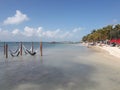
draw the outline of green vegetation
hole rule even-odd
[[[89,34],[83,37],[82,40],[83,41],[94,42],[98,41],[102,41],[114,39],[120,39],[120,24],[115,25],[113,28],[113,25],[109,25],[100,29],[94,30]]]

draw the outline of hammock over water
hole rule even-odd
[[[34,54],[35,56],[36,52],[32,52],[27,49],[26,50],[29,54],[33,56]]]
[[[20,47],[18,47],[15,51],[9,50],[10,51],[10,55],[13,57],[16,57],[20,55]],[[36,54],[36,51],[32,51],[31,49],[29,50],[23,45],[24,52],[25,54],[29,54],[33,56]]]
[[[19,56],[20,52],[20,51],[19,47],[16,51],[9,50],[12,57],[14,57]]]
[[[23,46],[25,54],[29,53],[29,54],[33,56],[37,53],[34,51],[33,53],[30,48],[30,50],[29,50],[24,46]]]

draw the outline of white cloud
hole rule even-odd
[[[16,29],[12,31],[12,34],[15,35],[20,34],[20,33],[19,29]]]
[[[77,28],[73,29],[74,34],[75,33],[84,29],[85,28],[78,27],[80,28]]]
[[[59,38],[64,39],[65,38],[69,38],[74,34],[68,31],[66,32],[65,32],[60,35],[59,34]]]
[[[76,28],[70,31],[64,31],[59,29],[53,30],[43,30],[43,29],[42,27],[34,28],[27,26],[25,27],[24,27],[23,31],[22,31],[18,29],[14,29],[13,31],[3,30],[0,28],[0,38],[3,40],[8,40],[19,41],[23,41],[27,40],[25,41],[37,40],[39,41],[42,36],[43,41],[44,40],[70,40],[80,35],[78,34],[80,33],[75,33],[81,30],[81,28]]]
[[[23,22],[29,20],[29,19],[25,13],[24,15],[21,11],[17,10],[16,9],[16,14],[14,16],[10,17],[8,17],[5,21],[4,19],[4,23],[3,21],[4,25],[13,24],[18,24]]]
[[[37,36],[41,37],[42,35],[42,30],[43,28],[42,27],[38,27],[37,33],[36,31]]]
[[[35,32],[34,28],[29,28],[31,27],[26,26],[24,29],[23,35],[30,37],[34,35],[35,33]]]
[[[26,26],[24,29],[25,30],[21,32],[22,34],[23,35],[27,37],[33,37],[31,36],[41,37],[43,33],[42,31],[42,27],[34,28]]]
[[[9,31],[7,30],[0,30],[0,34],[4,36],[4,37],[9,34]]]
[[[12,40],[12,36],[10,32],[7,30],[5,30],[1,29],[0,32],[0,40],[5,41],[7,41]]]
[[[42,33],[42,35],[47,37],[50,38],[54,38],[58,37],[59,32],[60,34],[60,29],[58,29],[54,31],[46,31]]]

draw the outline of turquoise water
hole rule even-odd
[[[58,46],[56,47],[63,45],[58,43],[54,44],[47,42],[43,42],[42,45],[43,43],[43,48],[52,48]],[[5,42],[7,45],[8,43],[9,49],[15,49],[19,47],[20,47],[20,42]],[[31,49],[32,43],[32,42],[22,42],[22,43],[25,47],[29,49],[30,47]],[[33,43],[34,49],[38,49],[40,46],[40,42],[33,42]],[[3,51],[4,42],[0,42],[0,52],[4,52]]]
[[[55,43],[55,44],[47,42],[43,42],[42,45],[43,48],[46,52],[48,49],[52,49],[55,48],[53,49],[64,46],[66,44]],[[20,44],[22,43],[18,42],[5,42],[5,44],[8,44],[8,56],[11,57],[12,57],[10,54],[10,50],[15,51],[19,48],[20,48]],[[24,47],[28,49],[29,50],[30,50],[32,46],[32,42],[22,42],[23,48],[23,56],[25,56]],[[33,42],[34,51],[37,51],[37,55],[39,53],[40,55],[40,42]],[[3,58],[5,57],[4,52],[4,42],[0,42],[0,57]],[[20,56],[20,55],[19,54],[19,56]]]
[[[77,47],[71,44],[55,44],[43,43],[47,46],[43,48],[43,57],[42,57],[38,54],[34,56],[26,55],[21,56],[17,57],[9,57],[8,59],[4,59],[4,61],[0,62],[0,90],[55,90],[61,88],[66,88],[66,90],[70,88],[69,85],[70,83],[70,86],[75,83],[72,83],[73,81],[72,77],[75,75],[75,81],[80,74],[79,75],[79,64],[75,63],[73,63],[73,61],[76,56],[77,52],[85,50],[85,47],[83,50],[82,48],[80,49]],[[84,72],[83,73],[83,74],[87,74],[88,71],[89,73],[90,67],[82,65],[80,67],[87,68],[88,68],[88,70]],[[36,48],[40,47],[39,46],[38,42],[35,47]],[[9,47],[11,45],[12,48],[13,43],[9,43]],[[28,44],[30,43],[26,43],[25,42],[26,48]],[[68,87],[68,88],[65,87],[69,86]],[[76,86],[78,85],[77,83]],[[74,89],[73,86],[72,88]]]
[[[0,90],[119,90],[120,86],[119,85],[120,80],[119,75],[120,77],[120,66],[118,61],[114,62],[112,57],[111,56],[107,57],[109,55],[104,55],[103,53],[97,52],[95,50],[85,47],[81,45],[73,44],[49,44],[51,45],[50,47],[48,42],[48,46],[43,48],[43,54],[42,58],[38,52],[36,56],[25,55],[17,57],[10,57],[7,59],[3,58],[3,59],[0,63]],[[36,43],[36,50],[39,46],[39,44],[38,43],[38,47]],[[26,46],[28,45],[29,46],[27,43]]]

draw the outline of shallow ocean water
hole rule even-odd
[[[120,73],[120,68],[119,64],[120,64],[119,60],[112,60],[115,58],[111,56],[106,54],[106,55],[100,52],[98,52],[92,49],[85,47],[81,45],[67,44],[58,44],[51,48],[43,48],[43,56],[41,57],[39,53],[39,51],[36,56],[25,55],[17,57],[13,57],[9,56],[9,57],[10,58],[6,59],[1,54],[0,67],[0,90],[118,90],[120,87],[120,77],[119,79]]]

